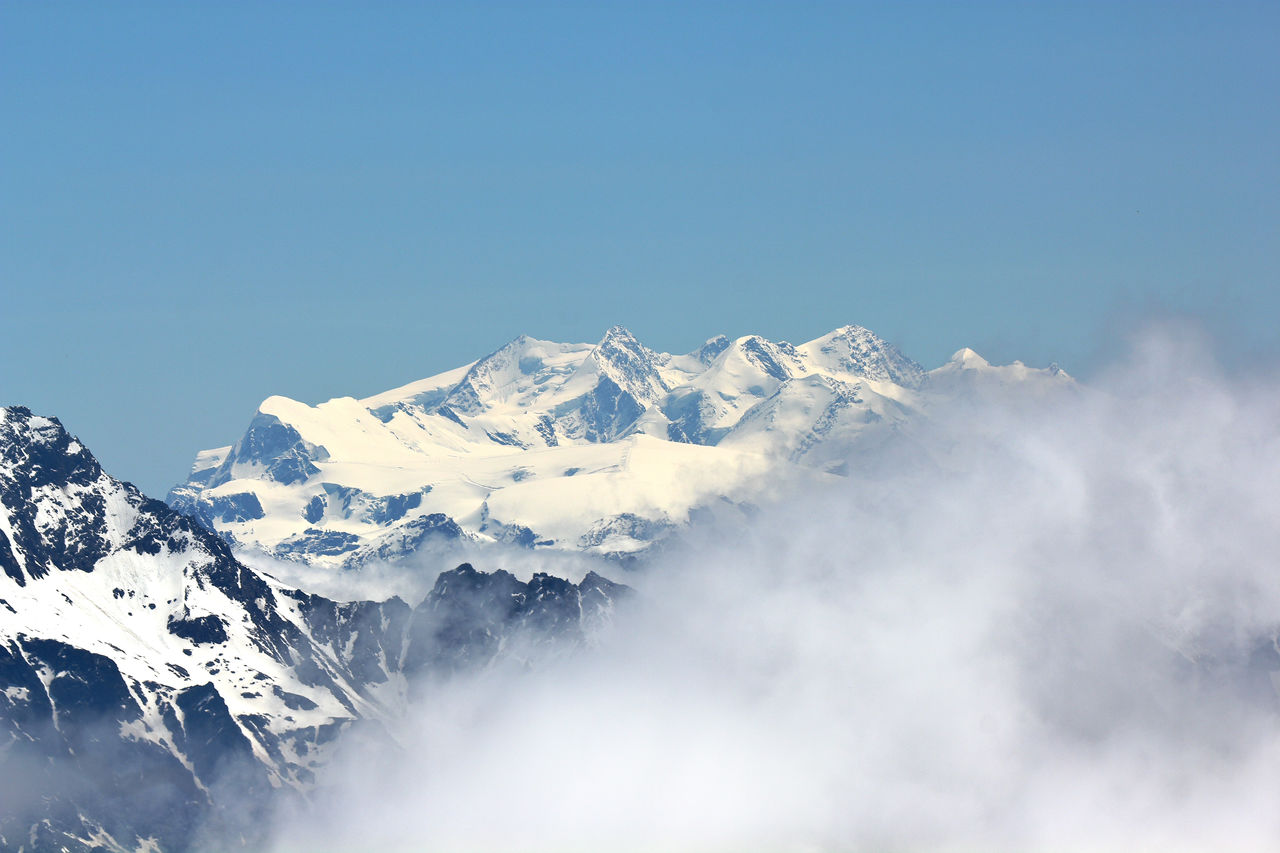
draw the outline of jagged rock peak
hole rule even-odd
[[[774,380],[782,382],[806,372],[806,367],[795,347],[785,342],[773,342],[758,335],[748,335],[733,341],[730,345],[741,357]]]
[[[18,442],[6,442],[4,447],[0,448],[0,455],[8,458],[24,445],[37,444],[48,446],[53,445],[67,445],[74,441],[57,418],[34,415],[29,408],[22,406],[0,407],[0,426],[6,438],[16,439]]]
[[[615,325],[607,330],[596,346],[596,351],[613,352],[625,352],[643,355],[650,358],[657,357],[657,353],[647,347],[628,329],[620,325]]]
[[[0,410],[0,558],[0,571],[20,587],[59,568],[73,568],[88,572],[113,547],[109,538],[127,533],[130,511],[145,500],[132,487],[107,478],[92,454],[55,419],[32,414],[28,408],[16,406]],[[109,510],[108,502],[121,496]]]
[[[621,340],[639,343],[631,331],[620,324],[615,324],[606,331],[600,342],[602,344],[612,340]]]
[[[102,473],[94,458],[81,443],[68,433],[57,418],[34,415],[28,408],[21,406],[0,407],[0,457],[11,474],[21,469],[32,485],[41,485],[78,476],[82,480],[94,479]]]
[[[607,331],[596,346],[593,355],[602,356],[615,363],[633,361],[639,361],[647,365],[652,364],[657,357],[657,353],[644,346],[627,328],[616,324]]]
[[[654,402],[669,389],[657,369],[667,359],[645,346],[625,327],[616,324],[608,330],[592,352],[589,359],[592,365],[602,376],[607,377],[642,403]]]

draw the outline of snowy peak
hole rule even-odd
[[[588,354],[566,387],[565,392],[577,395],[554,408],[552,416],[567,438],[595,443],[610,442],[637,431],[646,432],[643,422],[647,413],[658,408],[669,389],[661,370],[671,359],[670,355],[656,353],[643,345],[625,328],[614,325]],[[666,431],[664,419],[659,430]]]
[[[659,366],[669,360],[669,356],[663,357],[641,344],[630,331],[621,326],[614,326],[607,332],[591,353],[581,369],[585,373],[593,373],[602,380],[608,379],[640,404],[647,405],[658,402],[669,389],[659,373]]]
[[[622,351],[634,354],[639,353],[652,354],[633,334],[630,330],[621,325],[614,325],[607,330],[596,346],[596,351]]]
[[[803,361],[794,347],[786,342],[774,343],[756,335],[741,338],[733,342],[726,352],[726,357],[731,358],[735,357],[750,365],[758,372],[778,382],[782,382],[807,372]]]
[[[563,383],[586,348],[582,345],[570,345],[538,340],[522,335],[476,362],[447,394],[442,404],[458,414],[474,416],[507,402],[515,400],[549,383],[553,388]]]
[[[927,391],[931,399],[975,402],[979,400],[1014,404],[1076,389],[1075,380],[1055,364],[1043,369],[1030,367],[1019,361],[1006,365],[994,365],[968,347],[959,349],[945,364],[928,372],[922,387]]]
[[[21,482],[29,496],[39,489],[58,484],[87,485],[102,476],[102,472],[93,456],[65,430],[58,419],[34,415],[25,406],[0,407],[0,477],[11,478]]]
[[[501,399],[521,372],[521,356],[529,341],[525,336],[521,336],[476,362],[459,382],[448,393],[443,404],[458,412],[474,416],[483,410],[485,401],[494,398]]]
[[[976,352],[968,347],[964,347],[954,353],[947,363],[949,365],[953,365],[962,369],[981,369],[990,367],[990,363]]]
[[[304,481],[319,470],[314,463],[328,458],[327,449],[304,440],[296,428],[282,420],[274,411],[303,405],[286,398],[272,397],[265,401],[256,414],[244,436],[235,444],[211,479],[213,485],[235,478],[256,474],[259,470],[264,478],[287,485]]]
[[[861,326],[849,325],[837,329],[827,335],[802,345],[799,349],[812,364],[832,373],[891,383],[908,388],[918,388],[925,374],[922,367],[906,357],[896,348]]]
[[[701,347],[690,354],[695,359],[705,365],[709,365],[726,349],[730,346],[731,342],[727,336],[720,334],[708,339]]]
[[[0,570],[20,587],[58,568],[72,567],[86,571],[111,547],[107,537],[129,524],[127,508],[108,507],[107,500],[114,492],[92,454],[64,430],[58,419],[36,416],[24,407],[0,408]]]

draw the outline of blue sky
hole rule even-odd
[[[262,397],[277,393],[309,401],[376,392],[472,360],[518,334],[589,341],[620,322],[657,350],[688,351],[716,332],[803,341],[849,321],[874,329],[930,368],[966,344],[997,361],[1056,362],[1086,377],[1136,322],[1170,313],[1196,317],[1235,364],[1276,357],[1280,297],[1280,3],[493,4],[306,3],[118,4],[9,2],[0,6],[0,312],[0,400],[59,416],[93,448],[110,471],[158,495],[184,476],[193,451],[237,439]]]

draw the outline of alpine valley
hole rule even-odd
[[[339,398],[314,407],[279,396],[266,399],[236,444],[199,453],[190,478],[161,502],[110,476],[59,421],[16,406],[0,409],[0,849],[26,851],[256,849],[272,808],[311,796],[319,771],[352,739],[396,749],[396,727],[424,685],[509,662],[525,667],[590,643],[631,589],[590,570],[576,582],[544,572],[521,578],[499,568],[513,547],[574,555],[635,586],[643,578],[644,557],[706,516],[750,517],[755,505],[871,468],[884,441],[905,441],[958,398],[1019,400],[1077,391],[1074,381],[1056,367],[992,366],[968,349],[929,372],[865,329],[849,325],[803,345],[718,336],[686,356],[656,353],[616,326],[597,344],[561,344],[521,337],[471,364],[362,400]],[[437,576],[425,598],[340,600],[281,581],[265,556],[356,582],[370,562],[406,561]],[[448,561],[462,549],[485,571]]]

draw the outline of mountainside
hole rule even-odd
[[[265,400],[238,443],[198,454],[189,480],[171,491],[168,501],[240,547],[316,564],[348,567],[466,541],[491,541],[612,556],[640,553],[704,512],[731,512],[773,497],[780,490],[850,471],[850,459],[915,422],[927,420],[933,401],[960,393],[1043,394],[1074,385],[1058,368],[993,367],[967,350],[930,373],[866,329],[848,325],[800,346],[749,336],[732,341],[720,335],[686,356],[653,352],[622,327],[613,327],[596,345],[555,343],[522,336],[476,362],[366,399],[339,398],[314,406],[277,396]]]
[[[238,563],[225,542],[190,518],[104,474],[94,457],[56,421],[16,407],[0,409],[0,779],[0,849],[186,849],[203,834],[249,843],[260,816],[282,792],[305,791],[340,733],[358,720],[377,725],[401,714],[412,678],[481,664],[521,646],[510,639],[580,642],[626,589],[592,574],[577,584],[539,574],[525,583],[504,572],[483,574],[466,565],[441,575],[432,593],[415,608],[400,600],[339,602],[291,589]]]

